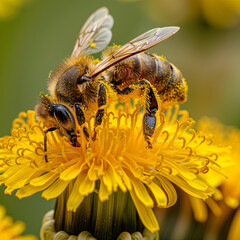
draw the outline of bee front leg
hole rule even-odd
[[[45,162],[48,162],[47,153],[46,155],[47,149],[47,133],[50,132],[57,130],[57,128],[55,127],[51,127],[53,128],[50,128],[44,131],[44,148],[45,156],[44,154],[45,158]]]
[[[106,106],[107,98],[107,94],[105,85],[102,82],[99,86],[98,97],[97,102],[98,100],[98,108],[99,108],[96,114],[94,126],[94,134],[92,138],[93,141],[97,140],[96,136],[96,132],[95,128],[100,125],[101,125],[103,116],[104,116],[105,111],[104,107]]]
[[[75,109],[78,123],[80,126],[81,127],[85,122],[85,118],[84,113],[79,104],[75,104]],[[88,141],[89,137],[89,133],[86,127],[84,125],[83,130],[83,132],[85,135]]]

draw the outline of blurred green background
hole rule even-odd
[[[234,0],[198,0],[194,1],[188,0],[149,0],[144,1],[90,0],[86,1],[74,0],[0,0],[0,105],[1,109],[0,128],[0,136],[10,134],[12,120],[17,116],[19,112],[34,109],[41,91],[46,92],[46,84],[49,72],[56,67],[71,53],[78,33],[83,23],[91,13],[100,7],[107,6],[115,21],[112,42],[119,44],[123,44],[142,33],[152,28],[173,25],[181,26],[181,30],[174,36],[149,51],[164,56],[181,70],[188,82],[189,88],[188,101],[181,106],[182,109],[187,109],[195,120],[205,116],[218,118],[223,123],[240,127],[240,23],[240,0]],[[0,188],[0,203],[7,207],[7,211],[15,220],[20,219],[26,223],[27,227],[26,233],[38,235],[43,215],[49,210],[53,208],[54,202],[42,199],[39,194],[19,201],[15,196],[4,196],[4,187]]]

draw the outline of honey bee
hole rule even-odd
[[[76,125],[77,123],[82,128],[87,140],[91,136],[84,124],[86,121],[86,114],[94,112],[95,116],[94,131],[92,139],[96,141],[96,133],[95,128],[101,124],[108,102],[108,95],[110,91],[114,92],[121,101],[128,101],[132,98],[145,98],[145,113],[143,117],[143,131],[147,144],[147,148],[152,148],[150,139],[154,132],[156,124],[156,113],[159,109],[163,109],[170,105],[183,102],[186,100],[187,87],[181,73],[175,66],[159,56],[145,52],[145,51],[173,35],[180,29],[177,27],[172,27],[156,28],[146,32],[120,47],[111,47],[103,52],[103,60],[97,64],[90,55],[101,51],[106,48],[110,41],[112,36],[111,29],[113,25],[113,18],[108,12],[107,8],[103,7],[94,12],[88,19],[83,26],[79,34],[72,53],[70,57],[62,64],[57,69],[51,77],[48,86],[50,96],[42,95],[39,104],[35,107],[38,118],[49,128],[45,132],[44,143],[45,153],[47,150],[47,133],[53,131],[58,130],[61,135],[66,137],[74,147],[79,147]],[[46,154],[45,156],[46,163],[48,160]],[[160,103],[157,99],[161,99]]]

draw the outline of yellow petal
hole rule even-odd
[[[173,183],[174,183],[187,193],[194,197],[205,199],[207,199],[212,193],[213,195],[213,190],[210,188],[204,191],[202,191],[198,189],[194,188],[181,178],[179,176],[175,176],[169,175],[162,173],[162,175],[163,175]]]
[[[114,179],[111,173],[111,171],[109,167],[107,168],[109,169],[105,170],[105,173],[102,178],[103,180],[103,182],[105,186],[106,187],[108,192],[112,192],[113,188],[113,181]]]
[[[121,175],[115,171],[112,173],[114,174],[114,178],[116,181],[119,187],[122,191],[122,192],[126,192],[127,190],[127,189],[121,177],[120,178]],[[114,190],[115,192],[115,189]]]
[[[167,206],[169,207],[175,204],[177,200],[177,194],[175,189],[171,183],[167,180],[162,177],[158,176],[156,176],[160,182],[162,187],[166,193],[168,198],[168,202]]]
[[[88,177],[87,173],[81,173],[86,176],[85,177],[83,181],[81,183],[79,189],[79,193],[84,196],[87,196],[88,194],[93,192],[95,187],[95,181],[91,181]]]
[[[167,197],[163,190],[155,183],[152,181],[151,183],[147,185],[148,187],[151,191],[154,196],[157,203],[157,207],[166,207],[167,205]]]
[[[134,190],[134,191],[136,194],[136,195],[141,202],[147,207],[153,207],[154,204],[152,199],[148,193],[146,189],[146,188],[142,182],[137,179],[136,179],[133,177],[131,178]]]
[[[90,180],[92,181],[96,181],[98,179],[98,175],[102,175],[103,173],[103,164],[102,160],[98,165],[95,161],[96,159],[94,158],[90,167],[88,171],[88,175]]]
[[[108,189],[105,184],[101,181],[100,181],[99,196],[100,201],[102,201],[102,202],[107,200],[109,199],[109,195],[111,195],[112,191],[108,191]]]
[[[208,210],[206,205],[202,199],[200,199],[190,196],[188,196],[190,200],[191,205],[194,215],[195,219],[199,222],[206,222],[208,215]]]
[[[30,185],[35,186],[33,187],[38,187],[44,185],[48,182],[52,180],[52,179],[56,179],[58,177],[59,173],[53,172],[49,172],[45,174],[44,174],[41,176],[36,178],[31,181],[30,180]]]
[[[83,201],[84,197],[83,195],[79,193],[79,188],[82,181],[83,183],[84,177],[83,175],[79,175],[76,180],[75,182],[72,190],[67,203],[67,207],[68,211],[76,211],[78,207],[81,203]]]
[[[159,226],[156,218],[153,212],[152,208],[149,208],[144,205],[138,198],[134,192],[135,191],[130,191],[130,194],[134,203],[140,218],[145,227],[151,232],[153,233],[159,230]]]
[[[60,175],[60,179],[65,180],[63,181],[67,181],[73,179],[77,177],[81,171],[83,166],[85,165],[80,162],[77,162],[77,163],[69,167],[63,171]]]
[[[19,189],[16,193],[16,195],[19,199],[30,196],[36,193],[41,191],[46,188],[53,183],[56,179],[52,179],[44,185],[40,186],[41,187],[36,187],[29,185],[28,185],[23,188]]]
[[[233,220],[229,231],[228,238],[227,238],[228,240],[239,239],[240,233],[240,210],[239,208],[235,215]]]
[[[61,194],[65,189],[68,185],[70,180],[68,181],[64,181],[60,179],[57,180],[46,190],[42,193],[42,197],[43,197],[48,200],[54,198],[55,198]]]
[[[122,176],[122,180],[123,178],[124,183],[129,191],[132,190],[132,184],[130,179],[126,173],[124,172],[126,171],[121,171],[120,173]]]
[[[16,173],[22,169],[23,167],[24,166],[16,165],[14,166],[13,166],[9,168],[1,175],[0,176],[0,183],[4,183],[3,182],[5,183],[9,177],[16,175],[14,174]]]

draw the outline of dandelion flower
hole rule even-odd
[[[0,3],[0,19],[9,19],[13,17],[18,12],[19,8],[20,8],[26,3],[30,1],[28,0],[1,0]]]
[[[36,237],[31,235],[21,236],[19,235],[25,230],[25,226],[23,222],[19,221],[17,221],[13,223],[13,221],[11,217],[5,215],[6,213],[6,211],[4,207],[0,205],[0,239],[3,240],[37,240],[37,238]]]
[[[6,185],[5,193],[10,194],[17,189],[16,196],[20,198],[27,197],[42,190],[42,197],[48,199],[57,198],[55,209],[55,230],[64,231],[76,235],[85,230],[90,232],[99,239],[116,238],[122,231],[135,232],[144,227],[153,233],[159,231],[159,225],[152,208],[166,208],[174,205],[177,199],[175,185],[191,196],[205,200],[214,193],[214,189],[205,179],[206,173],[210,171],[219,174],[223,174],[223,169],[231,163],[230,148],[218,146],[207,136],[197,134],[190,126],[194,123],[186,111],[179,111],[179,107],[169,108],[166,114],[159,114],[156,129],[152,141],[153,149],[146,149],[146,142],[142,133],[142,113],[139,106],[127,107],[119,106],[115,108],[109,108],[101,126],[97,128],[98,141],[86,141],[81,129],[78,129],[81,147],[73,147],[55,131],[48,134],[48,152],[44,153],[44,125],[36,120],[33,111],[20,114],[13,124],[12,136],[7,136],[0,139],[0,149],[1,171],[0,182]],[[87,124],[91,135],[93,129],[93,117]],[[47,154],[48,162],[45,161],[45,154]]]
[[[210,0],[197,0],[193,1],[189,0],[180,1],[176,0],[169,1],[165,0],[149,0],[143,5],[148,12],[149,17],[153,19],[158,22],[166,22],[170,24],[178,22],[180,24],[193,21],[197,19],[202,20],[207,23],[210,27],[217,28],[228,28],[233,27],[239,25],[240,19],[240,2],[237,0]]]

